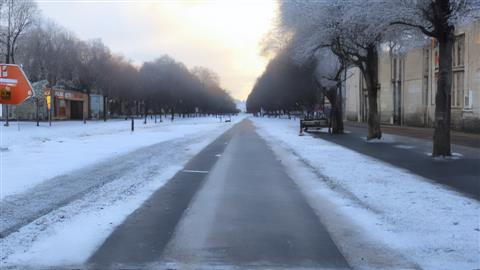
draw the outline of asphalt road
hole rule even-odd
[[[429,155],[432,150],[432,139],[426,139],[414,138],[407,136],[401,136],[392,134],[388,134],[388,130],[383,135],[383,141],[379,141],[373,140],[369,142],[366,141],[367,127],[354,126],[345,126],[348,133],[340,135],[331,135],[324,133],[309,133],[313,136],[330,141],[361,153],[391,164],[399,168],[403,168],[432,181],[441,184],[475,199],[480,199],[480,149],[476,147],[452,144],[452,152],[456,155],[451,159],[437,158],[433,158]]]
[[[287,175],[282,166],[267,145],[255,132],[250,122],[245,120],[220,137],[189,162],[184,169],[154,194],[147,202],[128,217],[124,223],[117,228],[89,260],[88,266],[92,268],[141,268],[166,269],[347,269],[348,265],[327,232],[294,183]]]

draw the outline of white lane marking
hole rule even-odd
[[[188,173],[201,173],[205,174],[209,173],[209,171],[193,170],[183,170],[183,172]]]
[[[400,145],[394,145],[394,147],[402,149],[411,149],[415,148],[415,146],[409,145],[404,145],[398,144]]]
[[[223,155],[220,154],[218,154],[214,156],[218,157],[221,157]]]

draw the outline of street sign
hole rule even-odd
[[[0,104],[8,104],[15,105],[23,103],[27,99],[33,95],[33,89],[25,74],[21,68],[17,65],[9,64],[0,64]]]
[[[46,97],[47,109],[50,110],[51,108],[51,96],[49,95],[47,96]]]

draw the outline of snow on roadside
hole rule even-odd
[[[417,265],[424,269],[474,269],[480,267],[480,204],[476,201],[412,173],[330,142],[309,136],[298,137],[298,122],[285,120],[251,118],[260,133],[271,145],[318,214],[351,265],[360,269],[411,268]]]
[[[86,125],[79,121],[64,121],[54,122],[50,128],[46,123],[42,123],[40,127],[36,127],[34,122],[27,122],[11,123],[10,127],[0,126],[0,153],[2,158],[0,180],[0,198],[22,192],[50,178],[93,164],[111,157],[132,151],[138,148],[212,129],[220,125],[227,126],[231,123],[220,123],[220,120],[214,117],[176,119],[155,124],[153,120],[148,119],[147,124],[143,125],[143,119],[136,119],[135,124],[135,132],[130,132],[130,121],[114,119],[106,121],[88,121]]]
[[[137,208],[156,190],[162,186],[193,156],[244,117],[237,117],[230,123],[226,124],[217,122],[213,125],[210,121],[204,122],[207,127],[185,125],[179,128],[193,128],[196,133],[186,137],[180,136],[170,144],[159,144],[162,149],[158,151],[147,160],[141,160],[127,173],[117,179],[91,191],[80,198],[39,218],[0,241],[2,259],[0,267],[50,267],[54,266],[67,267],[84,263],[113,230],[132,212]]]

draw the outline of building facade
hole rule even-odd
[[[78,91],[59,89],[54,88],[49,90],[52,96],[51,115],[53,120],[80,120],[87,119],[89,115],[93,119],[99,119],[103,113],[103,96],[94,94],[88,95]],[[36,120],[37,110],[38,109],[39,120],[48,120],[48,110],[45,97],[43,93],[36,93],[35,96],[27,100],[23,103],[19,105],[10,105],[8,111],[8,118],[14,120]],[[5,119],[6,115],[6,110],[5,106],[2,106],[2,119]],[[90,101],[90,109],[89,106],[89,99]]]
[[[425,127],[433,127],[435,107],[436,83],[438,76],[438,46],[434,41],[424,47],[412,49],[406,53],[396,55],[387,50],[381,51],[379,57],[379,73],[380,89],[378,97],[379,111],[382,123],[401,125]],[[453,59],[453,73],[451,99],[451,112],[452,128],[470,132],[480,132],[480,21],[470,25],[456,29],[456,37],[452,53]],[[352,68],[347,71],[346,92],[346,101],[345,116],[347,120],[356,121],[366,121],[367,104],[367,95],[363,78],[358,68]]]

